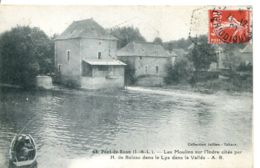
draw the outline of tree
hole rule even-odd
[[[224,44],[223,47],[223,56],[222,60],[224,67],[234,71],[235,70],[239,67],[241,62],[241,58],[237,55],[236,56],[234,52],[240,49],[241,48],[240,46],[242,45],[238,44]]]
[[[190,81],[192,77],[192,73],[194,68],[192,62],[185,56],[183,57],[177,57],[175,61],[173,66],[170,64],[168,64],[167,71],[168,71],[167,74],[166,80],[165,78],[166,83],[183,82],[189,82]]]
[[[3,33],[0,38],[0,53],[1,59],[0,74],[0,78],[1,82],[20,85],[24,87],[29,87],[33,85],[35,77],[40,73],[43,74],[49,73],[53,71],[54,53],[54,44],[47,36],[43,31],[38,28],[32,28],[28,26],[18,26],[8,31]]]
[[[163,45],[163,42],[161,38],[160,37],[156,37],[153,42],[153,43]]]
[[[207,42],[207,37],[205,36],[201,36],[196,39],[194,47],[190,50],[189,55],[188,53],[189,58],[193,63],[195,70],[199,71],[200,70],[208,70],[211,63],[213,62],[217,62],[217,55],[213,46]]]
[[[143,42],[147,41],[145,39],[141,34],[138,28],[130,27],[117,27],[119,28],[115,28],[111,30],[111,34],[118,38],[118,47],[119,49],[123,47],[128,44],[128,43],[134,41]]]
[[[189,39],[188,39],[180,38],[182,39],[167,42],[163,43],[164,48],[170,51],[171,51],[175,48],[180,49],[180,48],[186,50],[192,43],[193,42]]]
[[[135,72],[135,68],[132,66],[131,65],[129,61],[125,61],[126,64],[125,69],[125,81],[126,85],[131,85],[135,83],[136,81]]]

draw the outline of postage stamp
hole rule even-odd
[[[217,44],[226,43],[243,43],[247,42],[251,39],[250,26],[250,10],[243,10],[239,9],[241,10],[210,10],[208,11],[209,21],[209,32],[208,37],[209,43]]]

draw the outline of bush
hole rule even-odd
[[[244,63],[240,63],[240,64],[237,69],[239,71],[247,71],[252,72],[253,69],[252,64],[249,63],[249,64]]]
[[[219,75],[219,72],[215,71],[194,71],[193,74],[191,81],[192,84],[193,82],[193,84],[197,82],[210,80],[217,79]]]
[[[198,82],[193,86],[196,88],[201,91],[205,90],[216,91],[222,90],[231,91],[239,91],[237,92],[246,91],[252,92],[253,87],[252,82],[252,78],[250,77],[246,78],[246,79],[236,76],[233,77],[227,80],[215,79],[209,80],[202,82]]]
[[[34,85],[36,75],[49,73],[53,71],[54,53],[53,54],[54,49],[52,41],[48,38],[46,34],[38,28],[32,28],[28,26],[18,26],[8,31],[3,33],[0,38],[0,58],[1,62],[0,71],[0,78],[1,82],[6,83],[18,85],[25,87],[30,87]]]
[[[189,61],[187,57],[177,57],[175,62],[173,66],[172,65],[168,65],[167,70],[167,77],[165,78],[165,82],[168,84],[172,83],[185,82],[190,82],[191,78],[192,80],[193,72],[193,64]]]

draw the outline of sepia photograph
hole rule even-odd
[[[184,5],[180,6],[166,5],[98,6],[80,5],[0,5],[0,167],[7,168],[129,168],[174,168],[253,168],[253,162],[253,43],[253,6],[198,6]]]

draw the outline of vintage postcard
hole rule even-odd
[[[0,5],[0,167],[69,168],[133,168],[253,168],[252,122],[253,94],[253,6],[232,6],[137,6],[74,6]]]

